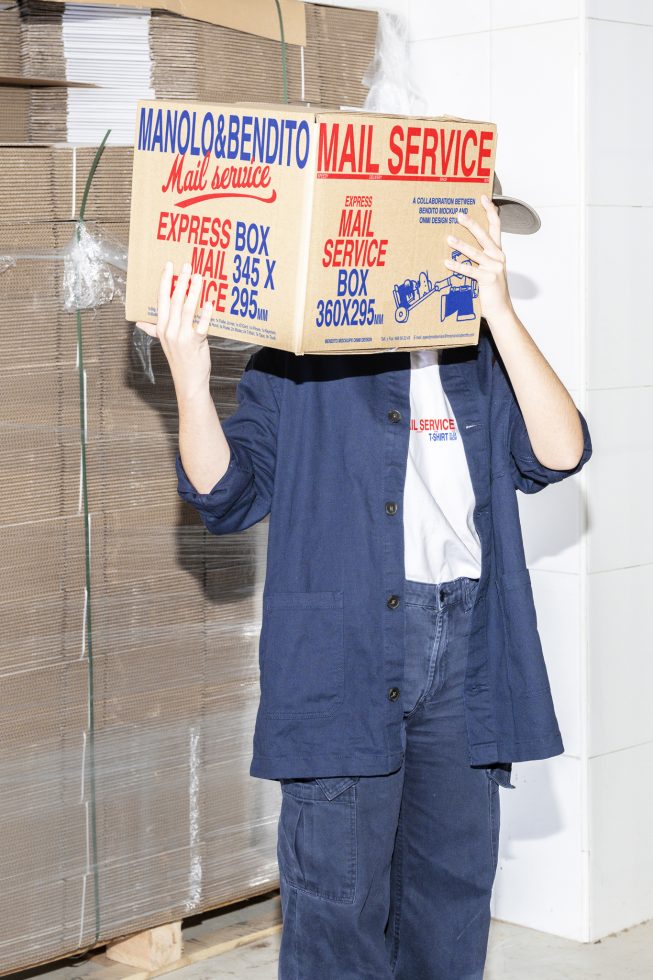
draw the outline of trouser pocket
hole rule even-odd
[[[357,784],[360,777],[320,777],[312,779],[280,779],[282,797],[278,828],[277,855],[280,874],[287,883],[320,899],[343,903],[352,903],[355,898],[357,871]]]

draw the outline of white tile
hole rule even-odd
[[[587,16],[594,18],[603,18],[611,20],[653,25],[653,5],[650,0],[587,0]]]
[[[501,788],[501,823],[499,864],[492,902],[493,916],[503,920],[574,939],[582,937],[581,766],[579,760],[563,755],[546,760],[513,764],[515,789]]]
[[[579,210],[575,207],[538,207],[529,195],[525,180],[516,175],[509,179],[497,165],[497,171],[505,194],[526,201],[536,208],[543,224],[533,235],[502,234],[502,245],[506,255],[509,290],[516,312],[542,352],[567,388],[580,388],[580,359],[581,331],[579,311],[580,287],[578,271],[579,255]],[[499,134],[498,147],[502,144]]]
[[[577,23],[571,20],[491,32],[491,119],[498,127],[496,168],[505,188],[511,187],[515,196],[528,201],[535,206],[578,204],[579,190],[578,84],[580,67]]]
[[[476,119],[490,119],[489,77],[490,69],[489,55],[490,51],[489,35],[485,33],[458,37],[451,39],[436,39],[412,42],[410,46],[412,72],[416,84],[426,104],[425,112],[432,115],[453,115]]]
[[[430,0],[414,0],[408,6],[408,25],[410,39],[424,39],[471,33],[488,30],[490,26],[490,0],[459,0],[455,3],[446,3]]]
[[[582,571],[581,558],[582,535],[588,512],[587,498],[581,485],[580,475],[568,477],[556,484],[552,484],[533,494],[526,494],[516,491],[527,563],[529,568],[549,573],[578,574]],[[577,398],[570,392],[576,403]]]
[[[587,419],[593,446],[593,455],[584,468],[587,478],[589,517],[589,571],[597,572],[653,563],[653,523],[650,518],[650,489],[653,478],[653,387],[600,390],[589,391]]]
[[[653,322],[649,304],[642,305],[642,290],[620,286],[633,280],[633,260],[641,270],[653,268],[653,241],[650,233],[653,211],[651,207],[588,207],[588,258],[589,262],[588,317],[588,384],[589,388],[614,388],[653,385]]]
[[[653,742],[596,757],[589,761],[590,810],[591,896],[590,904],[592,937],[597,938],[644,921],[653,917],[653,849],[650,844],[653,821],[653,780],[649,777],[653,767]]]
[[[491,29],[498,29],[577,17],[579,12],[579,0],[547,0],[546,4],[538,0],[491,0]]]
[[[589,577],[589,636],[590,728],[589,755],[598,755],[653,741],[653,714],[651,710],[651,693],[653,689],[653,664],[650,621],[650,606],[653,593],[653,564],[616,571],[594,574]]]
[[[567,756],[581,757],[581,690],[580,686],[581,638],[580,576],[531,570],[531,575],[538,627],[550,682],[555,709]]]
[[[653,97],[653,28],[596,20],[588,21],[588,139],[587,144],[588,204],[613,206],[624,205],[653,206],[653,182],[651,178],[651,160],[653,156],[653,128],[650,124],[648,108]]]

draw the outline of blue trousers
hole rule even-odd
[[[282,779],[277,849],[283,922],[278,980],[482,980],[490,925],[490,899],[497,866],[500,817],[499,786],[510,787],[511,763],[479,768],[470,766],[463,706],[463,690],[472,607],[479,580],[463,577],[437,585],[405,580],[406,657],[402,687],[404,761],[396,772],[378,775]]]

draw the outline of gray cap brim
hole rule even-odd
[[[525,202],[515,198],[502,195],[492,196],[492,201],[498,206],[502,232],[521,234],[534,234],[541,226],[541,219],[535,210]]]

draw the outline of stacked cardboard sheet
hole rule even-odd
[[[67,109],[67,139],[74,143],[91,144],[99,142],[109,124],[112,130],[110,143],[129,145],[133,142],[134,104],[143,92],[155,93],[150,83],[149,11],[77,5],[66,5],[62,26],[67,78],[82,81],[93,80],[99,87],[93,90],[77,89],[69,90]]]

